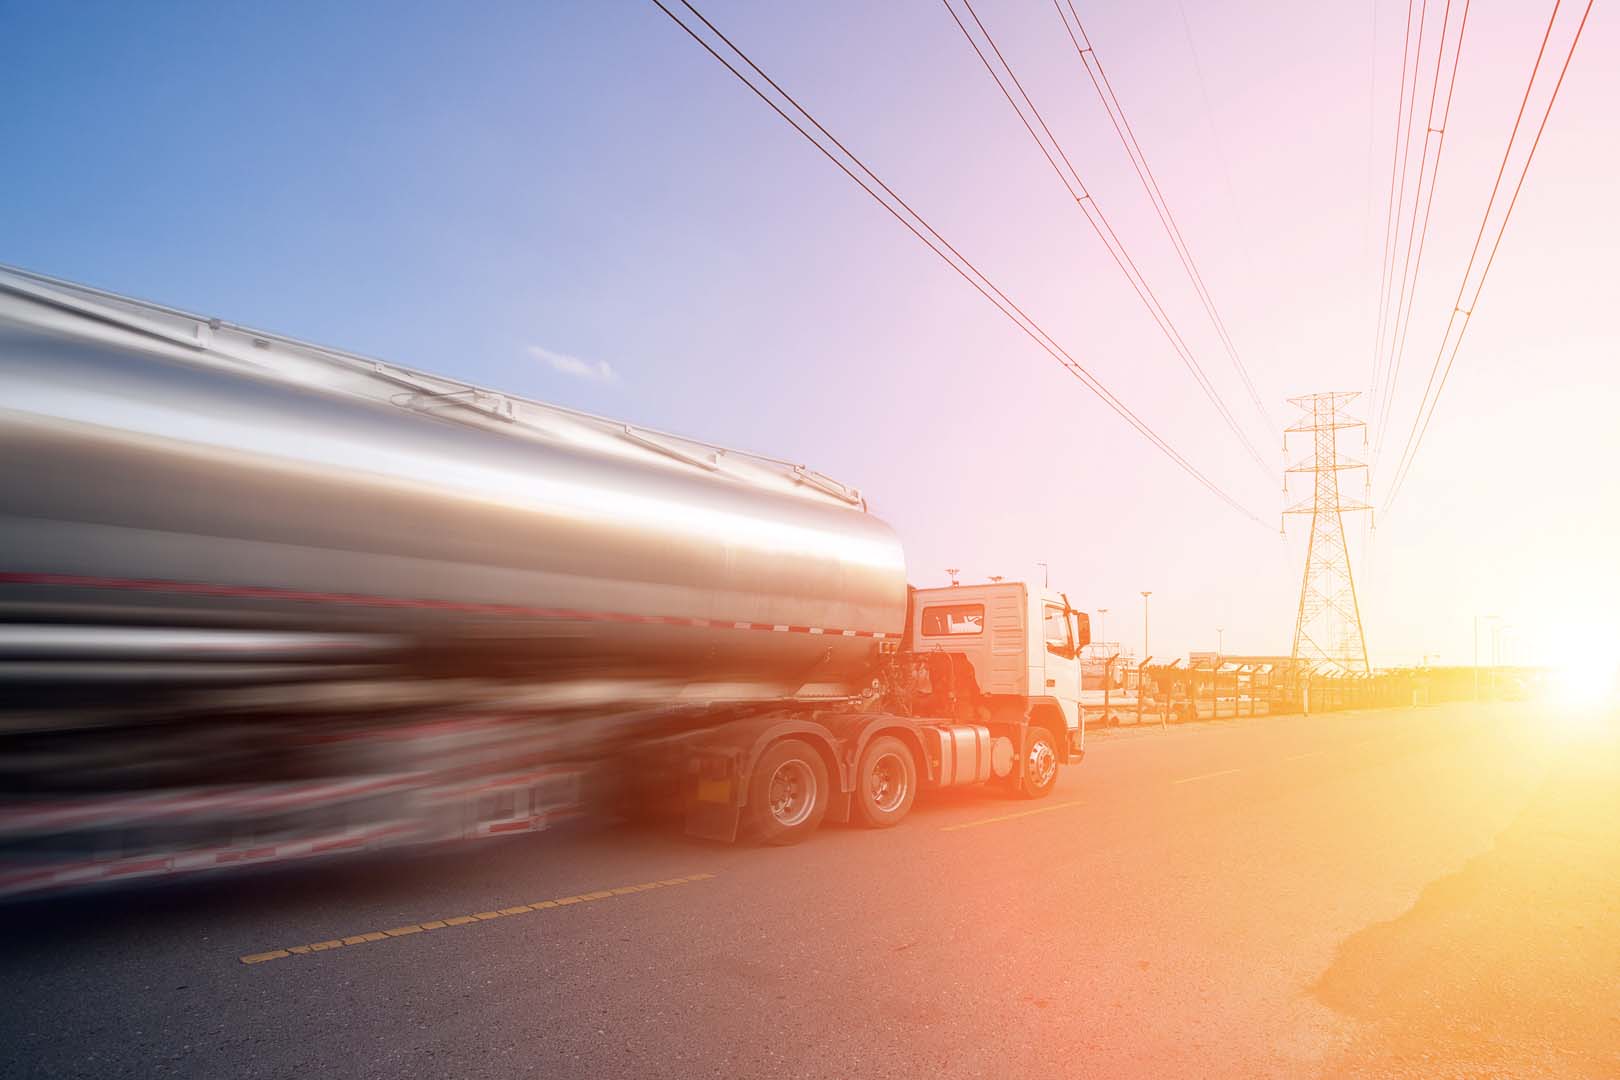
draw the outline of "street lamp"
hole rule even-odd
[[[1152,591],[1143,591],[1139,594],[1143,597],[1144,603],[1144,643],[1143,656],[1145,662],[1151,655],[1149,647],[1150,642],[1149,631],[1149,599],[1152,594]]]
[[[1042,568],[1043,572],[1043,587],[1049,587],[1049,568],[1047,562],[1038,562],[1035,564]]]
[[[1105,608],[1098,608],[1099,620],[1099,642],[1107,642],[1106,629],[1106,615],[1109,609]]]

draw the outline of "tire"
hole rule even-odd
[[[815,832],[825,815],[829,804],[830,788],[826,764],[809,743],[799,739],[787,739],[770,746],[753,768],[746,811],[747,830],[760,844],[789,845],[801,842]]]
[[[1017,791],[1025,799],[1040,799],[1050,794],[1056,785],[1060,759],[1057,745],[1050,730],[1044,727],[1032,726],[1027,729],[1023,755],[1017,775]]]
[[[871,741],[863,752],[858,767],[854,797],[854,813],[859,823],[870,828],[888,828],[897,824],[907,816],[915,801],[918,784],[917,764],[911,750],[899,737],[881,736]]]

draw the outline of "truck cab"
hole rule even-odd
[[[998,726],[1032,724],[1052,729],[1065,761],[1075,761],[1084,751],[1081,652],[1090,640],[1089,615],[1072,608],[1065,594],[1017,581],[914,589],[910,606],[909,645],[914,652],[960,655],[973,681],[958,694],[974,699],[974,715],[961,717]]]
[[[823,819],[887,828],[905,818],[919,789],[994,783],[1025,798],[1043,798],[1055,788],[1060,768],[1083,757],[1082,651],[1090,640],[1089,616],[1073,608],[1063,593],[1016,582],[908,590],[904,630],[875,642],[873,690],[857,704],[769,711],[739,719],[704,733],[685,754],[683,796],[688,833],[728,841],[746,833],[769,843],[795,843],[814,832]]]

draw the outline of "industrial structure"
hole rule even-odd
[[[1364,422],[1351,417],[1342,410],[1359,394],[1355,392],[1330,392],[1290,398],[1290,403],[1302,410],[1299,419],[1285,430],[1285,453],[1288,433],[1310,435],[1312,443],[1310,456],[1285,468],[1284,492],[1289,474],[1304,473],[1313,476],[1312,496],[1284,509],[1284,514],[1310,515],[1311,523],[1292,649],[1292,664],[1340,672],[1363,673],[1369,670],[1366,645],[1343,526],[1343,512],[1371,510],[1367,503],[1344,499],[1338,479],[1341,472],[1366,468],[1366,464],[1340,455],[1337,435],[1342,429],[1365,428]]]

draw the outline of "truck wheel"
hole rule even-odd
[[[1027,732],[1026,743],[1018,783],[1018,791],[1024,798],[1037,799],[1049,795],[1055,786],[1058,774],[1060,760],[1055,742],[1049,730],[1043,727],[1030,727]]]
[[[747,810],[749,831],[759,842],[776,845],[795,844],[807,838],[819,827],[828,807],[830,792],[826,765],[816,750],[802,739],[786,739],[769,747],[753,768]]]
[[[861,824],[873,828],[887,828],[898,824],[909,812],[915,800],[917,788],[917,766],[911,749],[895,736],[880,736],[872,741],[863,752],[858,770],[854,807]]]

